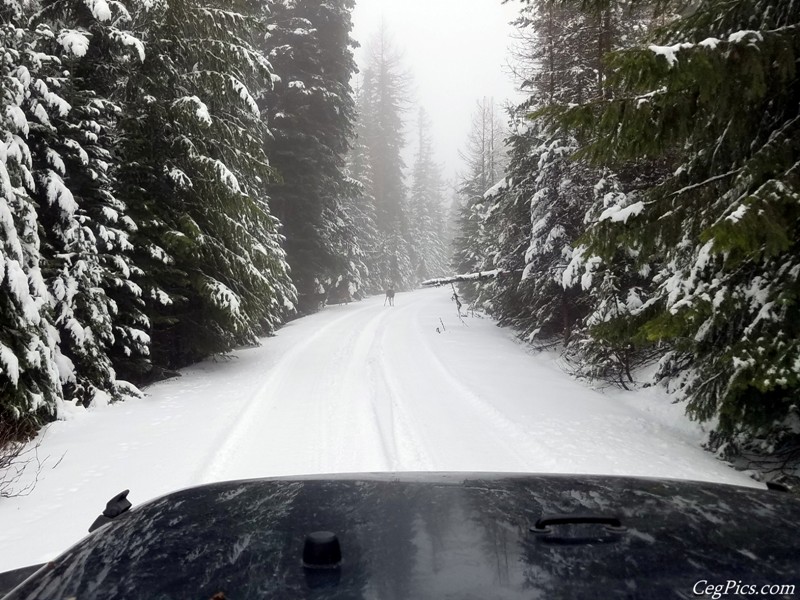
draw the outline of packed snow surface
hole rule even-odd
[[[394,307],[384,306],[382,297],[325,309],[321,313],[292,322],[259,347],[240,350],[230,359],[205,362],[183,371],[183,376],[151,386],[142,400],[67,411],[67,419],[48,426],[39,439],[38,458],[44,461],[36,486],[28,496],[0,500],[0,571],[47,561],[80,539],[111,497],[128,487],[134,505],[183,487],[228,479],[342,472],[444,470],[637,475],[759,485],[698,447],[703,433],[654,387],[633,393],[593,390],[564,374],[553,355],[532,353],[488,318],[467,317],[460,322],[448,287],[397,295]]]

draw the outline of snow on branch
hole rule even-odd
[[[138,38],[124,31],[120,31],[113,28],[110,32],[112,38],[123,46],[130,47],[136,51],[140,62],[144,62],[145,58],[145,47],[143,42]]]
[[[242,193],[242,190],[235,174],[220,160],[198,155],[198,159],[205,164],[210,165],[213,169],[219,180],[229,189],[235,193]]]
[[[719,44],[725,41],[730,44],[740,44],[744,42],[749,45],[755,45],[754,42],[763,42],[764,38],[762,32],[751,30],[742,30],[729,35],[727,40],[723,40],[716,38],[708,38],[698,43],[685,42],[667,46],[651,45],[647,48],[655,54],[664,58],[671,68],[678,62],[677,53],[683,50],[692,49],[699,47],[716,50]]]
[[[644,202],[638,201],[628,206],[624,206],[617,204],[615,204],[605,209],[599,216],[598,221],[610,220],[612,222],[618,222],[627,223],[628,219],[633,216],[634,217],[642,213],[645,207]]]
[[[508,189],[509,185],[507,178],[503,178],[483,194],[483,198],[487,200],[494,198],[504,191]]]
[[[60,32],[57,39],[58,43],[61,44],[65,51],[79,57],[85,56],[89,46],[89,37],[88,33],[81,31],[64,29]]]
[[[238,317],[240,313],[240,307],[241,303],[237,294],[222,282],[209,278],[205,286],[211,300],[217,308],[227,312],[233,316]]]
[[[106,0],[85,0],[85,4],[90,10],[94,18],[102,22],[112,20],[112,15],[110,7]]]
[[[260,111],[256,102],[245,84],[237,78],[229,74],[211,70],[197,70],[185,74],[181,77],[194,79],[203,78],[208,78],[215,79],[224,83],[238,98],[242,100],[251,114],[256,117],[260,117]]]
[[[212,122],[207,105],[196,95],[185,96],[175,100],[172,104],[173,107],[179,107],[189,105],[189,110],[192,111],[194,115],[201,124],[206,125],[211,125]]]

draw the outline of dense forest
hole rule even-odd
[[[405,290],[445,268],[447,254],[436,234],[444,225],[443,188],[425,123],[420,121],[417,158],[407,187],[402,159],[408,101],[399,57],[384,34],[378,36],[357,92],[351,86],[357,72],[351,28],[352,0],[247,2],[48,0],[38,3],[10,1],[2,6],[2,152],[0,156],[0,425],[24,435],[57,416],[60,403],[106,403],[141,394],[138,387],[205,357],[257,342],[287,319],[318,309],[325,302],[355,299],[392,285]]]
[[[800,87],[796,69],[800,46],[800,4],[754,0],[684,2],[586,1],[524,2],[517,24],[520,31],[517,65],[528,98],[510,111],[509,162],[501,184],[484,179],[463,210],[455,266],[460,272],[497,270],[497,277],[482,285],[468,284],[463,293],[536,346],[559,348],[577,376],[627,387],[638,385],[637,368],[655,365],[655,378],[686,404],[689,415],[709,425],[709,448],[725,456],[770,456],[766,468],[778,468],[800,457],[800,418],[799,241]]]
[[[504,108],[489,97],[478,100],[462,149],[463,169],[454,187],[444,180],[424,107],[414,106],[401,52],[384,27],[365,43],[366,65],[357,69],[351,19],[355,0],[202,0],[7,0],[0,9],[2,43],[0,136],[0,428],[27,436],[58,415],[60,403],[105,403],[140,395],[139,387],[203,358],[257,342],[288,319],[394,287],[402,291],[449,273],[492,272],[492,279],[461,283],[460,295],[535,346],[559,350],[576,376],[628,388],[643,385],[646,371],[686,404],[689,415],[709,425],[709,447],[727,457],[743,454],[773,457],[780,464],[800,457],[800,370],[798,204],[800,5],[762,0],[542,0],[519,0],[518,39],[513,64],[526,100]]]

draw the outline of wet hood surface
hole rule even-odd
[[[180,491],[137,507],[74,546],[11,594],[8,598],[157,599],[350,598],[613,598],[694,597],[703,580],[712,585],[732,580],[748,585],[794,584],[800,594],[800,500],[787,494],[725,485],[646,479],[584,476],[455,474],[427,474],[257,480],[214,484]],[[320,530],[335,532],[341,545],[342,564],[334,570],[307,569],[302,562],[305,535]],[[619,519],[620,528],[595,523],[552,525],[534,531],[537,520],[556,515],[577,515]]]

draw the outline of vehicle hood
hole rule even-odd
[[[83,540],[13,591],[6,599],[27,598],[133,599],[370,598],[476,598],[694,597],[699,582],[723,585],[728,579],[748,585],[800,584],[799,499],[788,494],[719,484],[621,477],[442,473],[411,473],[268,479],[219,483],[179,491],[139,506]],[[305,536],[316,531],[334,532],[340,544],[342,560],[337,568],[314,569],[303,566]],[[619,528],[595,524],[566,524],[536,528],[537,520],[556,515],[578,515],[619,519]]]

